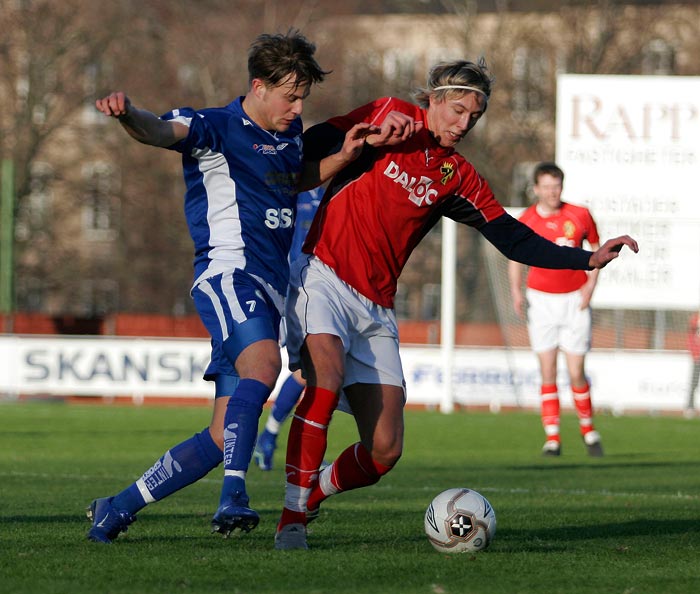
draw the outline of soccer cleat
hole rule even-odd
[[[588,455],[592,457],[601,457],[604,455],[601,440],[600,434],[596,431],[590,431],[583,436],[584,442],[586,446]]]
[[[542,456],[561,456],[561,445],[559,441],[553,440],[547,440],[544,445],[542,449]]]
[[[226,502],[220,505],[213,517],[211,522],[212,532],[217,532],[221,534],[226,538],[236,529],[240,530],[247,533],[254,529],[259,523],[259,517],[258,513],[248,507],[249,499],[245,492],[236,491]]]
[[[272,470],[273,457],[276,447],[276,440],[277,436],[265,430],[259,435],[253,454],[254,459],[259,469],[266,471]]]
[[[308,549],[308,545],[306,539],[306,529],[304,525],[300,523],[293,523],[283,526],[280,530],[276,532],[275,537],[274,546],[276,550],[285,550]]]
[[[87,535],[88,540],[107,544],[111,544],[121,532],[126,532],[130,524],[136,521],[136,517],[125,511],[115,509],[111,504],[113,497],[95,499],[86,510],[86,516],[92,522],[92,526]]]

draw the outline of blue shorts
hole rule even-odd
[[[236,270],[231,273],[222,273],[199,282],[193,289],[191,293],[200,318],[211,336],[212,353],[210,363],[205,372],[203,379],[216,382],[216,396],[231,396],[240,379],[235,369],[235,362],[238,356],[247,346],[264,339],[278,341],[281,317],[280,312],[260,282],[242,270]]]

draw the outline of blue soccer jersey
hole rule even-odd
[[[321,187],[299,193],[297,201],[296,214],[296,222],[289,257],[291,263],[302,253],[302,247],[323,195],[323,190]]]
[[[243,109],[243,98],[240,97],[225,107],[196,110],[189,108],[176,109],[162,116],[163,120],[175,120],[189,127],[188,137],[168,148],[181,152],[186,189],[184,209],[189,230],[194,243],[194,271],[195,283],[223,272],[240,269],[267,283],[282,296],[286,294],[289,274],[288,255],[292,240],[296,213],[297,185],[302,165],[302,121],[298,117],[285,133],[263,130],[247,116]]]

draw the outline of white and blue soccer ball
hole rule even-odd
[[[453,488],[442,492],[433,499],[426,511],[424,521],[425,532],[432,546],[438,551],[444,553],[453,553],[476,552],[488,547],[496,532],[496,518],[495,511],[486,498],[476,491],[466,488]]]

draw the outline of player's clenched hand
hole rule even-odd
[[[380,133],[380,128],[375,125],[363,122],[355,125],[346,133],[343,145],[340,152],[344,157],[347,162],[355,160],[361,153],[366,140],[369,135]]]
[[[627,235],[623,235],[606,241],[601,247],[592,254],[589,260],[589,266],[597,269],[605,267],[611,261],[618,257],[622,248],[626,246],[636,254],[639,250],[636,240]]]
[[[423,121],[416,121],[413,117],[398,111],[391,111],[385,118],[380,127],[379,133],[368,137],[366,143],[376,147],[397,145],[411,137],[417,132],[423,128]]]
[[[96,108],[105,115],[118,118],[127,115],[128,112],[131,106],[131,102],[127,96],[122,92],[114,92],[106,97],[96,100]]]

